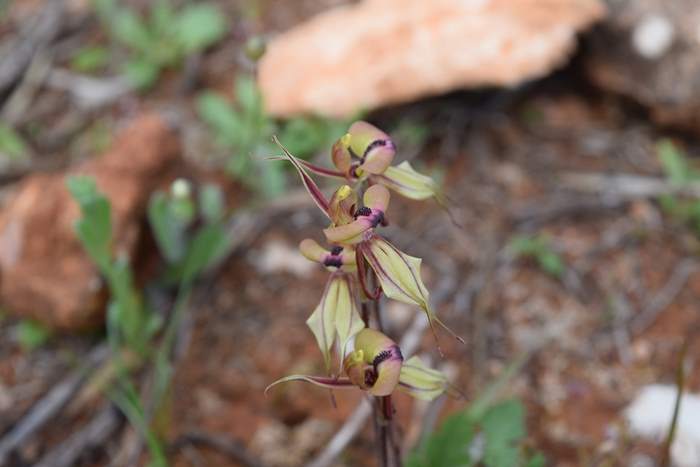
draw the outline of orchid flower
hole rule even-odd
[[[321,264],[331,271],[320,302],[306,322],[314,335],[324,358],[326,370],[330,371],[331,348],[337,340],[342,355],[350,338],[365,327],[358,310],[356,288],[354,276],[348,273],[355,270],[355,253],[352,247],[335,246],[331,251],[322,248],[315,240],[306,239],[301,242],[299,247],[301,252],[306,258]]]
[[[332,149],[331,154],[332,161],[337,170],[327,169],[302,160],[296,162],[317,175],[329,177],[344,178],[352,183],[366,179],[373,184],[380,184],[407,198],[415,200],[425,200],[433,197],[440,206],[447,210],[447,199],[437,183],[431,178],[418,172],[406,161],[396,166],[391,166],[396,152],[396,146],[387,134],[369,123],[362,121],[357,121],[351,125],[347,133],[337,140]]]
[[[363,206],[357,207],[357,196],[351,186],[343,185],[335,192],[329,202],[306,171],[307,167],[282,147],[286,157],[296,168],[306,188],[316,203],[331,221],[331,225],[323,231],[329,243],[345,246],[354,246],[357,255],[358,278],[366,297],[377,298],[376,293],[369,292],[364,281],[364,261],[368,263],[380,282],[381,289],[387,297],[420,307],[426,314],[433,334],[437,337],[434,324],[438,324],[463,343],[463,340],[452,332],[436,315],[429,303],[429,293],[422,280],[420,272],[421,259],[405,254],[374,231],[377,227],[386,223],[385,215],[390,199],[390,192],[382,185],[371,185],[363,194]],[[320,349],[327,355],[323,344]]]
[[[278,384],[291,381],[305,381],[324,388],[337,389],[356,387],[374,396],[387,396],[398,390],[422,400],[432,400],[445,392],[458,397],[460,394],[449,382],[444,374],[428,367],[417,357],[412,357],[406,362],[398,345],[384,334],[376,330],[365,328],[358,332],[354,341],[354,349],[345,356],[343,366],[344,375],[335,377],[300,375],[290,375],[272,383],[265,391]]]

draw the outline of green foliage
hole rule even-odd
[[[144,304],[143,295],[134,285],[132,270],[126,258],[113,256],[111,209],[109,201],[98,189],[93,178],[75,175],[67,180],[67,187],[80,206],[82,215],[75,225],[76,232],[90,258],[94,261],[107,281],[111,294],[107,312],[107,329],[118,371],[118,379],[114,387],[109,389],[109,395],[125,414],[134,427],[142,433],[151,453],[151,466],[167,466],[163,447],[150,426],[137,391],[121,356],[124,351],[134,353],[144,362],[153,359],[155,367],[155,384],[152,390],[153,400],[159,403],[168,387],[173,371],[169,360],[177,330],[181,322],[193,282],[200,273],[228,252],[230,242],[226,231],[223,196],[217,186],[207,185],[202,188],[195,204],[189,183],[178,179],[173,185],[170,193],[154,192],[149,204],[148,215],[156,241],[167,264],[172,282],[179,284],[178,294],[172,317],[164,328],[160,344],[156,346],[155,338],[162,327],[160,319]]]
[[[20,135],[12,128],[4,124],[0,123],[0,155],[3,155],[12,161],[22,160],[26,157],[27,151],[27,145]]]
[[[93,179],[86,176],[72,176],[67,181],[67,186],[73,197],[80,205],[82,216],[75,224],[75,230],[85,250],[98,267],[105,278],[111,293],[111,300],[108,307],[109,320],[113,327],[115,345],[124,345],[141,355],[145,352],[148,339],[154,332],[155,323],[143,304],[140,294],[134,285],[132,272],[126,258],[117,258],[113,257],[111,210],[110,204],[106,197],[99,192]]]
[[[657,151],[662,168],[669,184],[677,188],[683,188],[689,185],[700,183],[700,172],[691,166],[686,154],[669,140],[661,140],[657,146]],[[692,227],[696,235],[700,236],[700,199],[686,199],[673,195],[668,194],[659,197],[659,202],[663,210],[677,220]]]
[[[511,252],[520,258],[532,258],[543,271],[556,278],[560,278],[566,270],[565,264],[562,258],[553,250],[546,237],[541,235],[535,236],[527,236],[519,235],[511,239],[509,246]]]
[[[88,73],[97,71],[107,66],[110,59],[109,52],[106,48],[99,46],[87,46],[78,50],[71,60],[71,68],[79,72]]]
[[[448,417],[439,428],[420,444],[407,458],[406,467],[468,467],[482,465],[489,467],[542,467],[546,464],[544,458],[540,453],[530,454],[524,445],[526,435],[525,424],[525,412],[521,403],[516,400],[495,401],[513,378],[524,365],[529,355],[524,353],[508,365],[495,381],[489,384],[475,401],[466,408]]]
[[[192,196],[189,183],[184,180],[176,180],[170,193],[157,192],[152,195],[148,209],[148,216],[157,244],[169,267],[167,277],[171,281],[189,285],[201,272],[224,256],[228,251],[230,240],[224,224],[224,208],[223,195],[216,185],[205,185],[201,188],[196,204]],[[193,230],[197,216],[201,217],[201,225]]]
[[[524,417],[524,408],[518,400],[508,400],[489,407],[482,415],[468,408],[448,417],[437,431],[431,435],[419,449],[410,454],[406,464],[409,467],[465,467],[481,465],[488,467],[527,467],[541,465],[544,459],[541,455],[529,456],[523,444],[526,435]]]
[[[143,18],[134,10],[113,0],[94,0],[99,17],[107,28],[113,40],[128,50],[129,54],[123,68],[125,75],[138,87],[146,88],[153,85],[163,69],[179,65],[188,55],[199,52],[219,41],[228,32],[225,19],[221,12],[213,5],[197,3],[187,4],[176,10],[170,0],[157,0],[151,3],[147,13]]]
[[[24,350],[29,351],[33,350],[43,345],[50,338],[51,334],[50,330],[44,326],[42,324],[32,320],[22,320],[17,325],[15,330],[17,341]]]
[[[295,155],[302,158],[308,158],[343,134],[348,123],[311,117],[299,117],[283,122],[276,122],[265,114],[262,97],[253,78],[245,75],[239,75],[234,84],[235,104],[231,104],[224,96],[213,92],[207,92],[200,95],[197,101],[197,109],[200,116],[212,132],[218,146],[231,154],[226,163],[226,169],[229,174],[269,197],[279,196],[285,190],[285,181],[283,169],[279,164],[270,163],[261,156],[268,156],[280,152],[271,142],[272,135],[277,134],[281,142]]]

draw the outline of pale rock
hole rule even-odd
[[[489,86],[511,86],[546,75],[565,61],[575,47],[577,33],[605,15],[604,2],[593,0],[365,0],[358,4],[339,7],[324,12],[272,40],[260,63],[258,81],[269,112],[280,117],[300,113],[315,113],[328,116],[349,116],[359,110],[366,110],[459,89]]]
[[[296,247],[292,247],[285,243],[277,240],[273,240],[264,245],[264,247],[251,258],[257,270],[262,274],[270,274],[274,273],[287,272],[303,278],[307,278],[318,265],[303,257]]]
[[[656,384],[645,386],[624,412],[632,434],[661,443],[666,437],[672,420],[677,394],[677,388],[670,385]],[[685,393],[682,397],[675,435],[671,450],[673,465],[680,467],[696,467],[700,465],[700,395]]]

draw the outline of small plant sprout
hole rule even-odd
[[[459,395],[441,372],[431,369],[416,357],[405,360],[399,346],[383,332],[379,300],[382,294],[391,299],[418,306],[425,314],[437,342],[436,323],[462,342],[436,315],[429,302],[429,293],[420,274],[421,259],[404,253],[380,234],[381,227],[386,225],[391,189],[400,195],[413,199],[435,198],[442,203],[445,199],[436,183],[428,177],[414,171],[407,163],[391,167],[397,148],[387,134],[366,122],[356,122],[333,146],[331,154],[335,169],[324,168],[295,157],[274,138],[285,154],[274,159],[288,160],[297,171],[305,187],[318,207],[328,218],[329,224],[323,231],[328,247],[321,246],[315,239],[304,239],[299,248],[305,257],[324,266],[330,273],[320,302],[307,321],[322,353],[327,376],[291,375],[276,381],[269,388],[283,382],[304,381],[326,388],[358,388],[375,397],[374,409],[382,465],[392,465],[387,461],[393,458],[396,465],[400,465],[398,445],[391,434],[393,413],[391,396],[397,389],[422,400],[431,400],[444,393]],[[327,199],[312,177],[310,173],[342,180],[343,184]],[[335,348],[339,357],[339,370],[331,374],[332,353]],[[370,328],[372,315],[379,329]]]

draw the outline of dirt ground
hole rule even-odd
[[[443,177],[457,226],[436,205],[392,198],[386,235],[407,253],[422,257],[427,286],[435,292],[437,313],[467,342],[463,346],[442,335],[445,358],[441,359],[428,332],[423,338],[421,353],[450,372],[471,401],[510,362],[526,352],[532,355],[507,392],[527,403],[529,444],[545,453],[550,466],[628,465],[645,455],[657,460],[658,449],[629,438],[623,420],[623,410],[642,386],[657,382],[673,384],[682,342],[690,338],[689,357],[693,364],[700,353],[698,302],[700,298],[700,244],[692,229],[665,214],[653,197],[627,197],[601,189],[585,193],[568,183],[567,173],[662,175],[655,147],[661,137],[673,137],[692,155],[699,152],[700,140],[693,132],[655,125],[646,107],[592,85],[585,77],[585,46],[568,67],[541,81],[508,91],[490,90],[456,93],[377,112],[368,118],[391,131],[407,120],[430,129],[425,143],[404,151],[399,140],[399,157],[412,157],[413,164]],[[299,258],[268,259],[293,248],[305,237],[319,238],[324,221],[311,202],[298,202],[282,208],[257,208],[252,219],[259,229],[222,266],[200,282],[195,291],[166,415],[161,418],[175,465],[243,466],[209,443],[190,442],[194,433],[207,433],[237,440],[252,456],[274,466],[301,466],[324,446],[361,400],[358,393],[337,391],[335,408],[327,392],[299,384],[280,386],[265,396],[264,387],[285,374],[322,372],[318,350],[304,322],[317,303],[325,280],[324,270],[294,267]],[[6,432],[46,392],[61,381],[101,339],[101,333],[54,336],[46,346],[24,353],[12,336],[18,321],[5,315],[0,326],[0,433]],[[27,465],[88,421],[101,406],[98,400],[65,411],[13,456],[8,465]],[[565,262],[566,272],[558,279],[546,274],[531,260],[514,258],[507,247],[515,234],[544,234]],[[175,84],[167,84],[136,102],[124,99],[96,117],[111,122],[120,120],[137,108],[190,108],[189,96],[170,93]],[[259,24],[247,24],[245,30],[280,30],[321,8],[318,2],[299,2],[303,7],[294,9],[285,2],[270,2]],[[397,410],[402,431],[413,441],[427,410],[443,417],[465,405],[452,399],[429,408],[399,395]],[[132,428],[124,428],[81,460],[81,465],[108,466],[127,455],[136,443]],[[368,426],[338,461],[338,466],[374,466],[372,429]],[[202,85],[230,88],[231,67],[216,62],[221,50],[203,61]],[[385,304],[391,334],[400,337],[414,315],[406,306]],[[243,209],[250,195],[232,187],[231,201]],[[700,392],[700,372],[689,372],[688,391]],[[220,50],[239,48],[241,40],[232,38]],[[66,146],[59,145],[54,152],[66,154]]]

